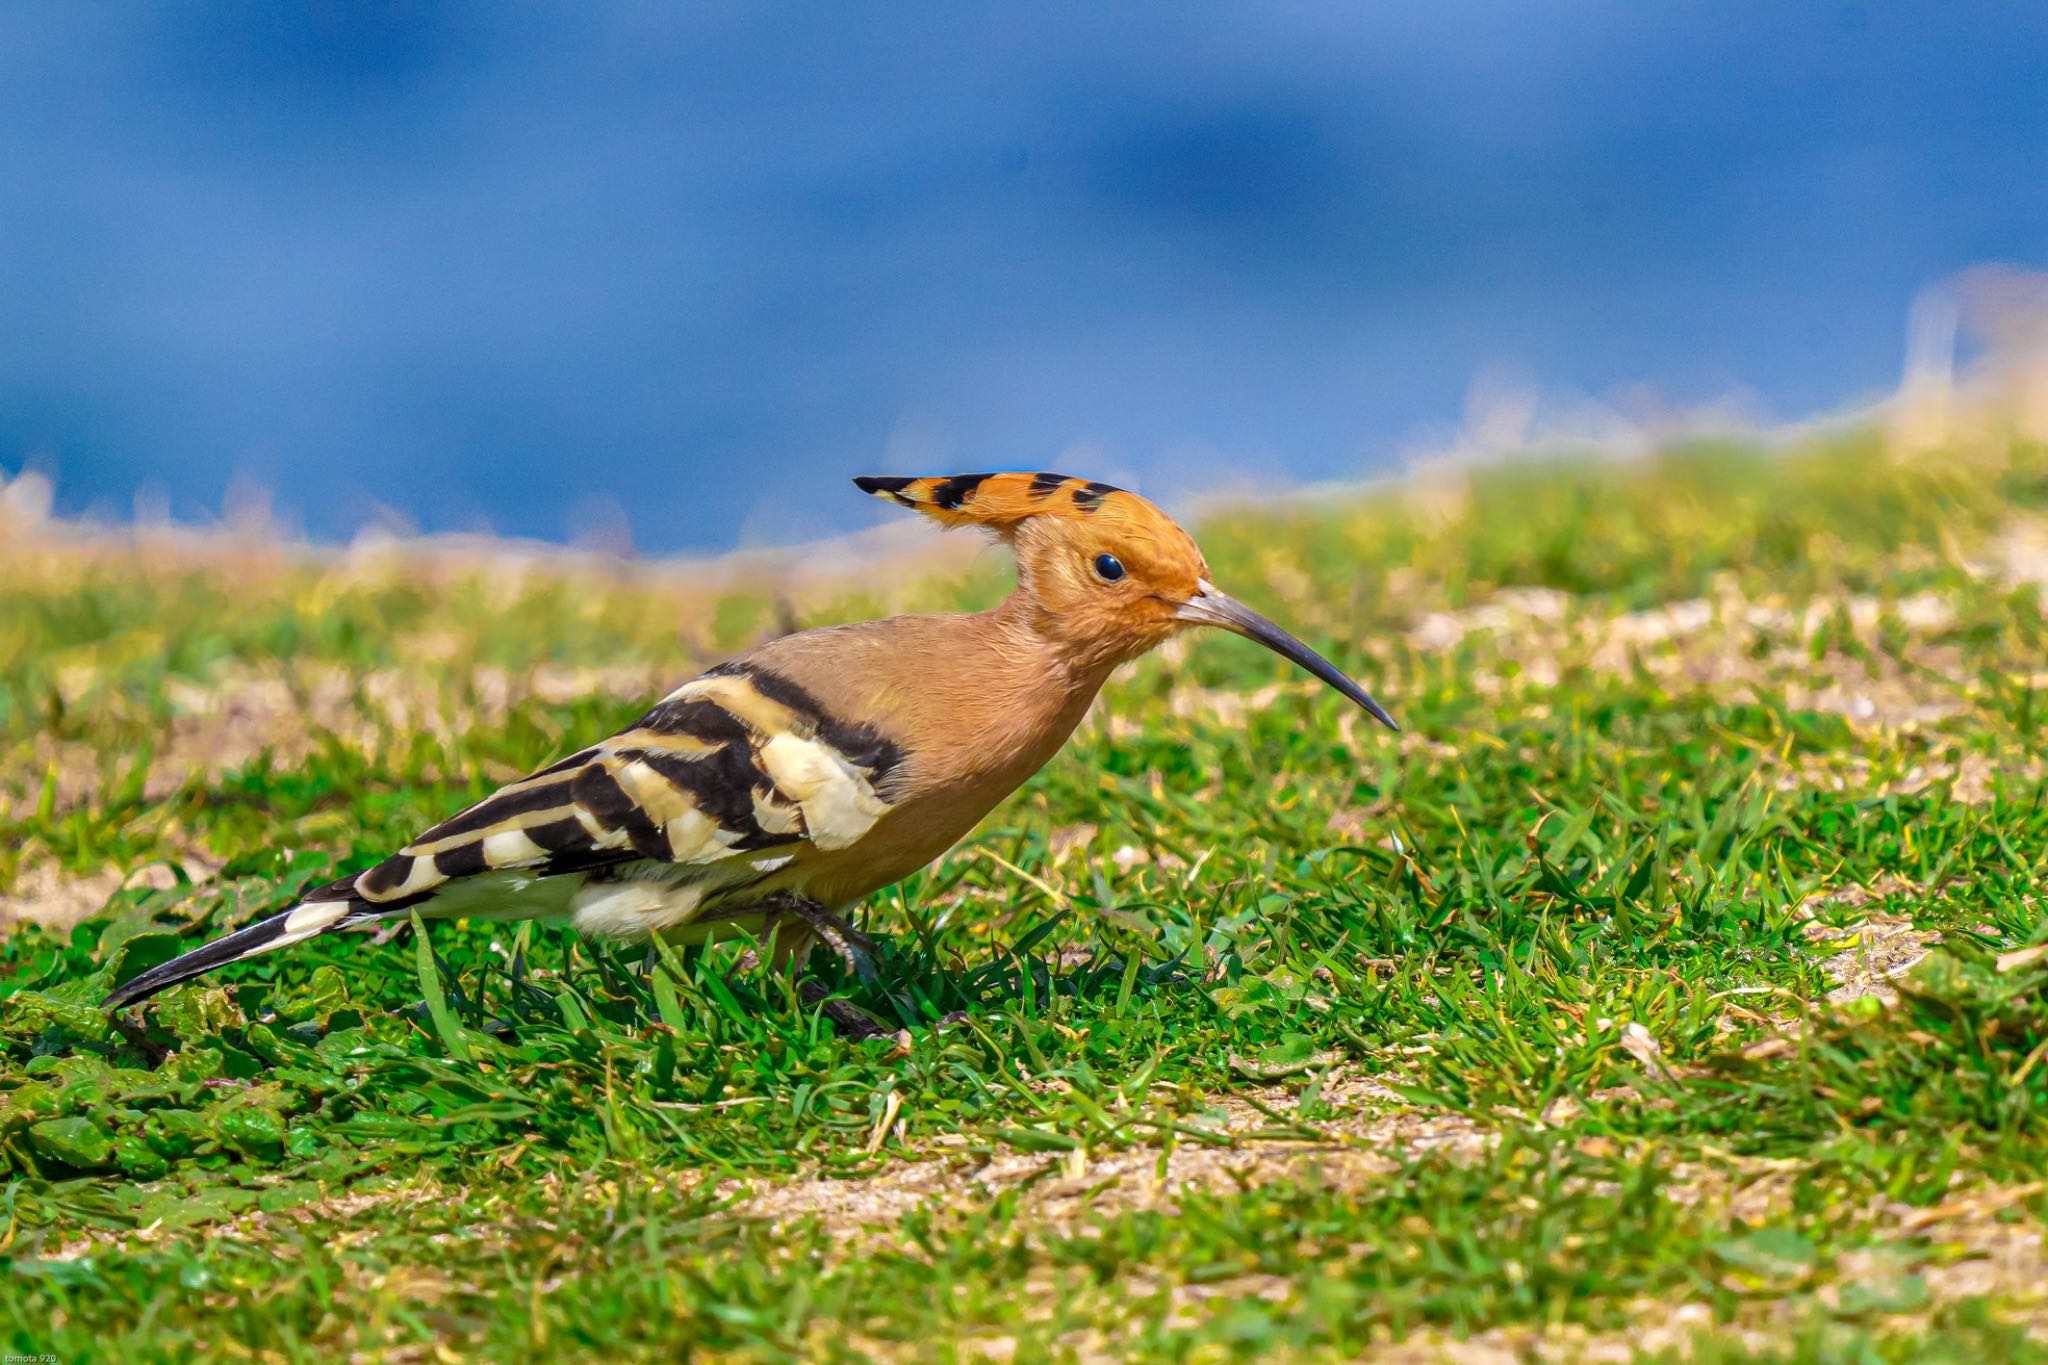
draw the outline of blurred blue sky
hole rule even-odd
[[[125,512],[151,487],[184,519],[217,515],[231,477],[254,480],[317,538],[341,539],[388,507],[416,526],[564,537],[619,504],[646,551],[790,541],[870,522],[849,474],[1064,465],[1157,488],[1249,475],[1318,480],[1385,469],[1418,429],[1454,423],[1475,372],[1506,364],[1544,387],[1600,394],[1642,381],[1686,402],[1745,387],[1778,414],[1804,415],[1895,383],[1906,307],[1920,285],[1974,262],[2048,259],[2048,8],[2004,3],[1439,3],[1428,5],[455,5],[331,3],[13,4],[0,9],[0,468],[53,470],[62,509]]]

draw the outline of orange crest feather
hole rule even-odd
[[[1090,517],[1107,507],[1111,514],[1133,510],[1119,506],[1123,502],[1143,503],[1141,498],[1107,484],[1053,473],[1005,472],[917,478],[882,476],[856,477],[853,482],[863,491],[924,513],[947,527],[982,526],[1000,530],[1011,528],[1028,517],[1044,515],[1071,517]]]

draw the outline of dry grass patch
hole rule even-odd
[[[718,1192],[735,1198],[734,1214],[778,1225],[816,1217],[842,1242],[882,1235],[920,1207],[953,1212],[987,1204],[1009,1190],[1022,1194],[1028,1218],[1053,1225],[1083,1217],[1143,1210],[1171,1211],[1182,1192],[1192,1189],[1223,1193],[1278,1179],[1313,1179],[1352,1188],[1426,1155],[1472,1156],[1497,1139],[1494,1131],[1463,1115],[1415,1110],[1376,1078],[1353,1076],[1330,1081],[1322,1099],[1350,1116],[1304,1128],[1298,1140],[1245,1136],[1271,1126],[1295,1097],[1285,1089],[1249,1090],[1216,1101],[1227,1118],[1213,1126],[1214,1144],[1189,1139],[1100,1153],[1079,1150],[1049,1155],[1003,1147],[986,1156],[958,1152],[961,1141],[930,1144],[924,1159],[895,1163],[877,1173],[853,1178],[816,1176],[761,1185],[727,1181]]]

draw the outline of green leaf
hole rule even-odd
[[[1235,1073],[1255,1080],[1270,1080],[1301,1073],[1312,1068],[1315,1063],[1316,1047],[1314,1040],[1305,1034],[1289,1033],[1279,1042],[1261,1050],[1255,1058],[1248,1059],[1235,1054],[1230,1054],[1229,1063]]]
[[[1786,1228],[1767,1227],[1737,1238],[1715,1243],[1711,1248],[1714,1255],[1727,1265],[1775,1280],[1799,1278],[1812,1269],[1818,1257],[1814,1245],[1804,1237]]]
[[[657,934],[652,939],[660,964],[652,975],[652,990],[658,1014],[663,1023],[680,1035],[688,1035],[688,1020],[675,989],[675,983],[685,979],[683,964],[674,947]]]
[[[1838,1311],[1845,1316],[1879,1315],[1918,1312],[1927,1307],[1932,1296],[1925,1277],[1916,1273],[1846,1284],[1841,1288]]]
[[[435,960],[426,928],[418,912],[414,910],[410,914],[415,940],[416,971],[425,1002],[437,1032],[444,1046],[451,1055],[465,1062],[471,1060],[470,1049],[459,1024],[448,1007],[438,966]]]
[[[114,1160],[114,1144],[112,1138],[86,1117],[76,1116],[41,1121],[31,1125],[28,1131],[31,1143],[41,1154],[75,1167],[92,1168],[109,1166]]]

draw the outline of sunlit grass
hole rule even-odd
[[[410,1350],[434,1340],[481,1359],[675,1354],[689,1346],[772,1358],[1355,1355],[1379,1344],[1506,1332],[1631,1333],[1685,1305],[1750,1334],[1754,1358],[2016,1357],[2046,1308],[2038,1286],[1954,1287],[1999,1228],[2038,1239],[2048,1156],[2048,953],[2039,879],[2048,841],[2043,590],[2002,547],[2048,512],[2048,455],[2029,447],[1907,464],[1850,440],[1792,454],[1696,448],[1633,463],[1572,462],[1495,470],[1450,493],[1221,514],[1200,529],[1218,582],[1285,620],[1367,681],[1409,730],[1388,738],[1251,646],[1216,637],[1134,668],[1066,752],[959,850],[865,908],[882,945],[877,982],[819,975],[898,1035],[849,1043],[777,979],[735,970],[739,946],[648,962],[540,926],[432,925],[430,943],[330,937],[167,995],[120,1028],[95,1007],[107,985],[374,859],[447,811],[635,714],[649,695],[794,614],[807,626],[895,607],[986,603],[996,571],[803,598],[697,599],[654,573],[381,572],[273,555],[236,563],[72,554],[0,586],[0,890],[103,876],[110,899],[75,929],[16,925],[0,943],[0,1161],[7,1168],[8,1349],[73,1358],[219,1355],[224,1338],[281,1359]],[[1828,1002],[1878,917],[1929,958],[1881,999]],[[926,1171],[936,1192],[851,1215],[819,1201],[768,1217],[761,1192],[825,1173],[852,1192],[893,1188]]]

